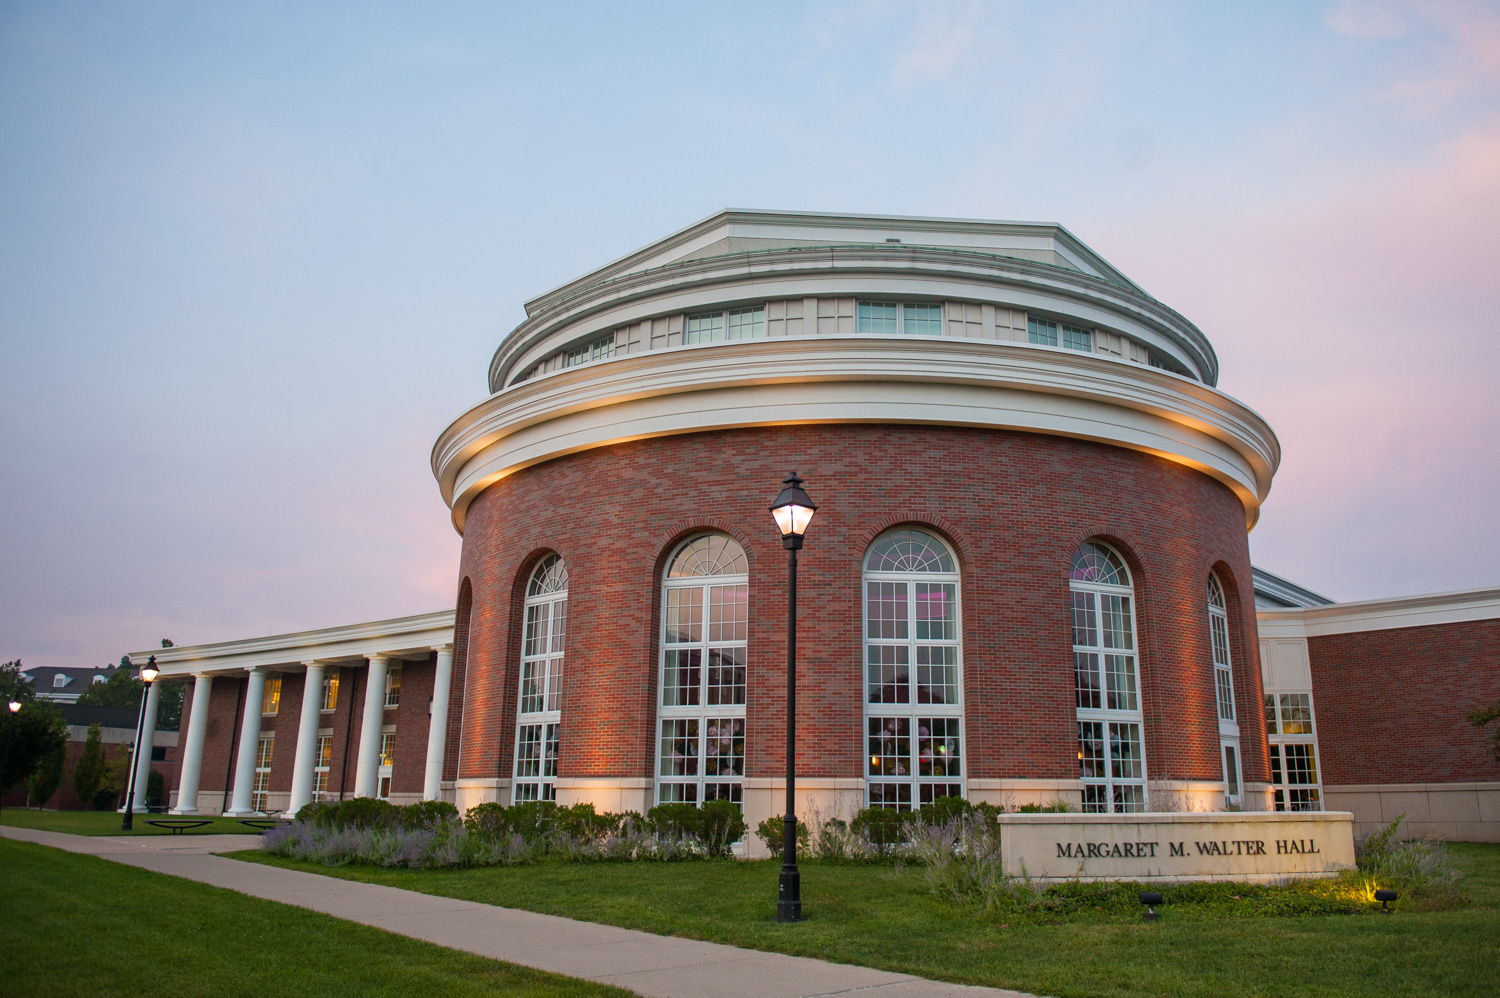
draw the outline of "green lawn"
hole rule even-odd
[[[803,867],[804,924],[783,926],[773,920],[778,862],[598,863],[549,862],[533,866],[444,871],[414,871],[359,867],[325,868],[250,852],[234,854],[240,858],[430,893],[766,950],[824,958],[960,982],[1005,987],[1052,996],[1272,996],[1494,995],[1500,959],[1500,846],[1458,845],[1452,850],[1469,871],[1470,907],[1446,912],[1249,918],[1196,915],[1168,903],[1156,925],[1136,920],[1015,922],[933,896],[916,870],[809,863]]]
[[[315,913],[168,876],[37,845],[0,838],[0,994],[34,996],[125,995],[238,996],[440,996],[444,998],[501,994],[555,998],[628,998],[630,992],[485,959]]]
[[[19,808],[6,808],[0,816],[0,824],[87,836],[134,834],[139,835],[173,834],[170,830],[148,825],[147,821],[153,819],[169,819],[175,816],[157,814],[133,814],[133,831],[127,834],[121,831],[122,814],[111,811],[82,811],[34,810]],[[238,833],[257,834],[260,830],[241,824],[236,819],[213,817],[209,825],[185,831],[178,834],[211,834]]]

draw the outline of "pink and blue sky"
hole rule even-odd
[[[164,638],[193,644],[451,607],[459,546],[427,466],[439,430],[485,392],[486,361],[529,297],[725,206],[1059,221],[1208,334],[1222,361],[1221,387],[1263,413],[1281,437],[1285,459],[1250,545],[1255,562],[1339,600],[1500,585],[1500,5],[1468,2],[1210,3],[410,4],[8,3],[0,7],[0,661],[98,666]]]

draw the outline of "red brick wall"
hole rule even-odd
[[[1500,699],[1500,619],[1313,637],[1308,642],[1314,693],[1314,706],[1324,785],[1426,782],[1500,781],[1500,764],[1487,754],[1484,744],[1485,732],[1470,725],[1464,717],[1474,707]]]
[[[861,775],[861,564],[866,547],[881,531],[901,523],[925,525],[953,542],[961,565],[967,743],[971,777],[1077,778],[1077,753],[1068,591],[1068,560],[1080,541],[1098,536],[1122,549],[1134,574],[1149,777],[1221,780],[1205,589],[1208,572],[1217,567],[1228,594],[1246,780],[1267,780],[1260,677],[1243,506],[1226,487],[1202,474],[1153,456],[1095,443],[1025,433],[943,427],[845,425],[763,428],[645,440],[556,459],[501,480],[479,496],[469,508],[460,575],[474,587],[465,658],[461,777],[507,776],[512,763],[521,608],[526,574],[544,552],[556,550],[568,562],[570,605],[563,702],[565,737],[561,776],[643,777],[651,775],[661,571],[675,543],[706,528],[727,532],[745,546],[751,565],[748,720],[749,775],[775,775],[783,769],[786,555],[767,509],[789,467],[799,469],[820,508],[810,531],[799,574],[799,772],[809,776]]]

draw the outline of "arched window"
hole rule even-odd
[[[1130,812],[1145,810],[1145,766],[1136,652],[1132,582],[1127,569],[1117,552],[1098,542],[1084,542],[1072,557],[1070,579],[1080,769],[1084,812]]]
[[[959,619],[959,576],[956,561],[948,547],[931,533],[905,527],[879,537],[867,552],[864,568],[866,785],[868,805],[908,810],[943,796],[963,796],[962,682]]]
[[[1225,807],[1238,807],[1243,801],[1241,786],[1242,777],[1239,746],[1239,733],[1235,709],[1226,599],[1221,585],[1215,574],[1211,573],[1208,578],[1207,598],[1217,713],[1221,739],[1221,757],[1225,787]]]
[[[726,535],[712,534],[694,537],[680,546],[670,561],[663,583],[661,658],[658,709],[657,801],[699,803],[720,798],[742,803],[745,757],[746,671],[748,616],[748,562],[743,548]]]
[[[527,589],[523,630],[516,737],[513,803],[556,799],[555,787],[560,751],[560,699],[566,629],[568,572],[562,559],[554,554],[543,559],[532,573]]]

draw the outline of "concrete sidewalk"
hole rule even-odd
[[[649,998],[813,998],[859,992],[874,998],[1032,998],[1019,992],[936,982],[901,974],[648,933],[238,861],[211,854],[255,847],[256,838],[242,835],[91,837],[0,826],[6,837],[99,857],[334,916],[477,955],[629,989]]]

